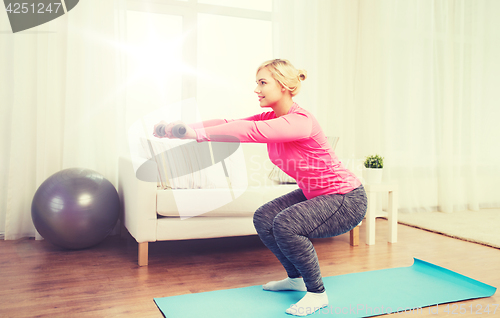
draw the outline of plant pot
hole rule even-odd
[[[363,177],[365,181],[365,183],[372,184],[382,183],[382,178],[383,168],[365,168],[363,171]]]

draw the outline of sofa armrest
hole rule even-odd
[[[124,225],[137,242],[151,242],[156,241],[157,235],[157,227],[156,198],[157,184],[153,182],[145,182],[140,180],[136,177],[133,163],[131,157],[121,156],[119,159],[119,180],[118,189],[123,213],[122,220]]]

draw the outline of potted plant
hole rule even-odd
[[[381,183],[382,179],[383,164],[383,160],[384,158],[379,156],[378,154],[370,156],[367,156],[364,162],[365,170],[364,168],[363,175],[366,183]]]

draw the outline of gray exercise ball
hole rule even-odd
[[[43,238],[58,246],[69,249],[81,249],[93,246],[101,242],[113,229],[119,217],[120,203],[118,194],[114,186],[100,174],[92,170],[80,168],[72,168],[57,172],[44,181],[37,190],[34,196],[31,209],[32,219],[36,229]]]

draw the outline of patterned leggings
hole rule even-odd
[[[356,189],[343,195],[339,194],[320,195],[309,200],[305,197],[301,189],[295,190],[263,205],[254,214],[254,225],[263,243],[273,252],[284,267],[289,277],[294,278],[302,276],[309,292],[321,293],[325,290],[321,276],[317,255],[310,238],[323,238],[335,236],[348,232],[361,222],[366,213],[367,207],[367,200],[364,187],[360,186]]]

